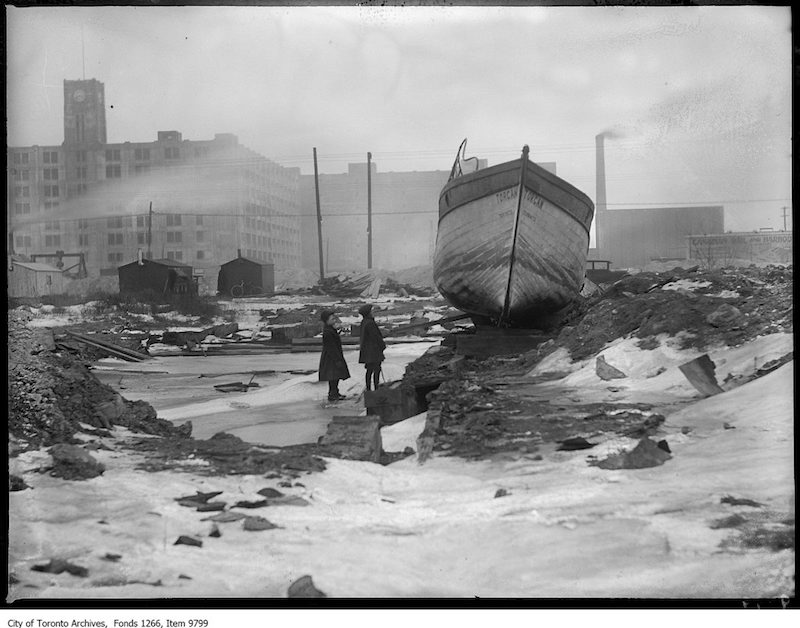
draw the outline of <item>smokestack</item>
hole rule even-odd
[[[605,227],[606,217],[605,213],[607,208],[605,171],[604,152],[604,137],[605,133],[601,133],[596,136],[596,193],[595,206],[596,248],[599,254],[601,247],[606,246],[605,235]]]

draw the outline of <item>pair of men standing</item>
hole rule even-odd
[[[324,325],[322,339],[322,353],[320,357],[319,374],[319,381],[328,381],[329,386],[328,401],[337,401],[345,398],[338,390],[339,380],[348,379],[350,375],[343,353],[341,340],[339,336],[340,321],[331,310],[323,310],[320,315]],[[381,364],[384,359],[385,342],[372,314],[372,304],[366,304],[358,310],[362,317],[359,362],[365,364],[366,391],[378,387],[381,370]]]

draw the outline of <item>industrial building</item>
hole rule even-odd
[[[213,292],[220,263],[231,258],[239,248],[255,260],[273,263],[277,269],[298,267],[301,261],[298,192],[299,168],[285,168],[240,144],[235,134],[217,134],[212,140],[185,140],[179,131],[159,131],[154,142],[107,143],[103,83],[89,79],[64,82],[64,143],[59,146],[8,147],[7,156],[9,249],[18,254],[53,253],[84,253],[89,275],[115,274],[119,264],[136,259],[140,248],[146,257],[162,257],[192,264],[204,290]]]
[[[372,211],[373,268],[397,270],[431,263],[437,234],[439,196],[450,175],[450,170],[398,172],[379,172],[376,162],[370,162],[371,177],[367,177],[367,162],[348,164],[348,173],[319,175],[320,210],[322,215],[323,262],[326,272],[365,268],[367,264],[368,201]],[[319,269],[319,244],[317,227],[315,182],[313,175],[301,175],[299,186],[300,193],[303,267],[313,270]],[[556,163],[548,162],[538,164],[555,174]],[[480,168],[487,167],[487,160],[480,159]]]
[[[618,209],[609,210],[607,201],[604,144],[604,133],[596,135],[596,189],[594,222],[596,238],[595,247],[589,251],[590,259],[611,261],[611,268],[640,268],[654,260],[687,259],[687,237],[697,235],[724,234],[724,207],[720,205],[707,206]]]

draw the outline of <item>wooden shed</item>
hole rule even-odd
[[[193,267],[170,259],[144,259],[118,267],[120,294],[129,294],[150,291],[160,294],[185,294],[197,292],[193,277]]]
[[[218,277],[218,293],[234,296],[261,295],[273,295],[275,286],[274,271],[274,264],[252,260],[246,257],[240,256],[235,259],[221,265]]]
[[[8,276],[8,297],[37,297],[60,294],[64,293],[66,281],[62,270],[44,263],[36,262],[27,262],[12,260],[9,265]]]

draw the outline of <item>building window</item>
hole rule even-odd
[[[14,181],[30,181],[30,171],[26,169],[22,170],[14,170]]]
[[[60,235],[45,235],[45,247],[56,247],[61,245]]]
[[[138,165],[138,164],[134,166],[134,174],[137,175],[145,174],[149,172],[150,170],[150,166],[148,165]]]
[[[167,259],[176,260],[182,260],[183,256],[183,252],[181,251],[167,251]]]
[[[58,175],[58,168],[45,168],[43,172],[44,180],[58,180],[59,176]]]
[[[119,252],[108,253],[108,261],[113,263],[114,262],[122,262],[124,258],[123,253]]]
[[[15,165],[29,164],[29,153],[14,153],[13,161]]]
[[[76,172],[77,178],[82,179],[83,179],[87,178],[88,170],[89,169],[85,166],[80,166],[76,168]]]
[[[30,203],[15,203],[14,210],[15,208],[15,214],[19,215],[24,214],[30,214],[31,209],[30,208]]]
[[[165,150],[165,159],[180,159],[180,149],[177,147],[166,147]]]
[[[121,178],[121,165],[106,165],[106,178]]]
[[[89,245],[89,235],[87,234],[79,234],[78,236],[78,240],[79,246],[86,247],[90,246]]]
[[[196,218],[196,225],[198,225],[199,226],[204,224],[203,221],[203,216],[201,215],[197,215]]]
[[[123,224],[122,217],[113,217],[107,219],[107,228],[123,228]]]
[[[197,231],[196,234],[196,241],[199,242],[203,242],[204,240],[204,231]]]
[[[108,233],[108,245],[123,245],[123,233]]]
[[[196,253],[196,258],[197,260],[201,260],[205,259],[204,251],[202,250],[197,250]]]
[[[16,236],[16,246],[19,248],[27,247],[31,247],[31,236],[27,235],[23,236]]]
[[[121,161],[121,153],[120,149],[107,149],[105,152],[106,161]]]
[[[84,183],[79,183],[76,188],[78,194],[82,194],[86,192],[88,186]]]
[[[75,154],[76,163],[77,162],[83,163],[87,161],[87,155],[86,151],[77,151]]]
[[[45,221],[44,224],[44,229],[47,230],[59,230],[60,228],[60,222],[58,221]]]
[[[178,243],[182,242],[182,232],[167,232],[167,242],[172,243]]]
[[[47,210],[51,210],[55,209],[59,207],[59,202],[57,201],[50,201],[44,203],[44,209]]]
[[[136,226],[142,229],[145,225],[145,217],[140,215],[136,217]]]
[[[14,193],[16,197],[21,197],[26,198],[30,197],[30,186],[14,186]]]
[[[138,233],[137,234],[137,244],[141,245],[145,243],[145,234],[140,232]]]
[[[45,151],[41,154],[43,154],[43,163],[50,164],[58,164],[58,152],[54,151]]]
[[[89,223],[88,219],[78,219],[78,228],[82,230],[84,230],[88,229],[89,225]]]
[[[166,222],[167,226],[181,226],[181,214],[167,214],[166,218]]]
[[[135,148],[134,153],[135,160],[143,161],[150,159],[150,148]]]
[[[44,197],[59,197],[59,189],[58,185],[44,185]]]

